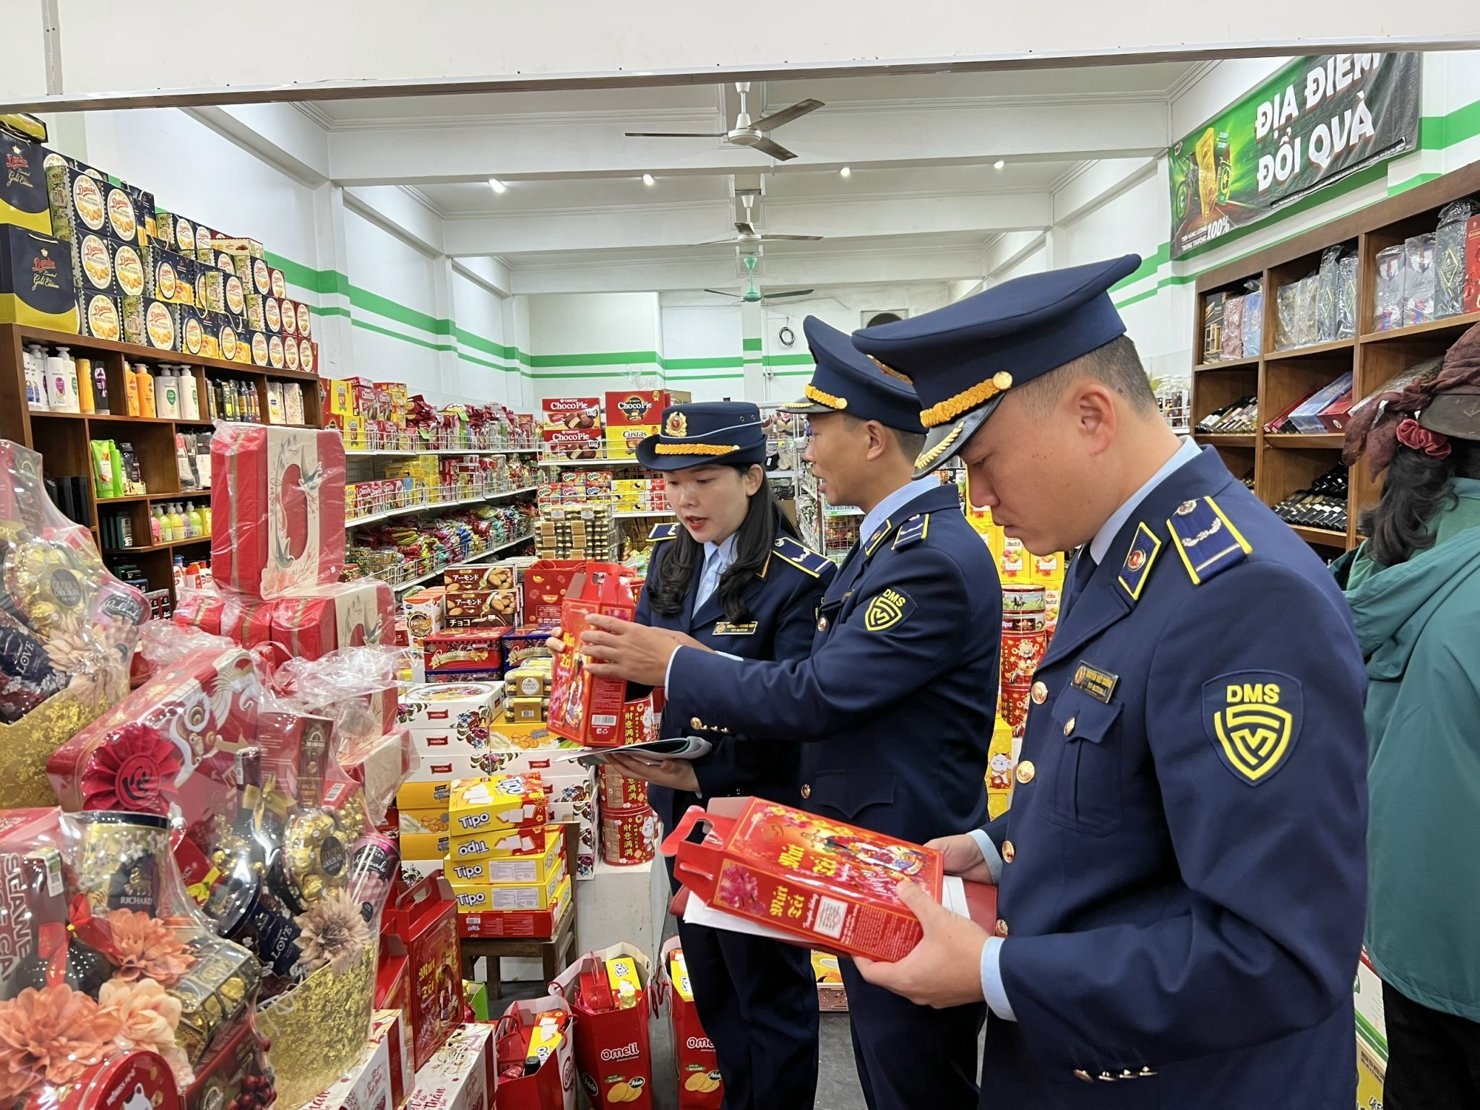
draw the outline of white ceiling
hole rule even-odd
[[[759,272],[770,280],[784,259],[784,281],[823,282],[858,258],[912,254],[909,273],[930,272],[925,255],[940,255],[939,278],[980,277],[986,250],[1001,235],[1043,232],[1060,216],[1069,196],[1083,212],[1117,192],[1117,181],[1133,179],[1169,141],[1170,100],[1208,69],[1206,62],[776,81],[752,86],[746,107],[756,120],[811,96],[826,106],[776,128],[770,137],[798,155],[787,162],[714,138],[627,138],[624,130],[718,132],[732,127],[741,102],[731,84],[322,101],[297,106],[327,133],[330,176],[352,187],[398,186],[443,226],[447,253],[461,258],[495,256],[508,270],[515,293],[621,287],[674,290],[738,281],[735,244],[700,245],[729,235],[746,212],[735,191],[760,189],[751,214],[770,233],[822,234],[821,242],[765,242]],[[1068,186],[1099,161],[1117,172],[1095,174],[1096,191]],[[875,280],[889,280],[890,267],[874,261]],[[501,194],[488,185],[490,176],[507,185]]]

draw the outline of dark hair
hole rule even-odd
[[[1480,442],[1451,438],[1451,454],[1445,459],[1436,459],[1399,443],[1388,468],[1382,494],[1377,506],[1363,514],[1359,522],[1359,531],[1368,537],[1367,554],[1379,568],[1397,565],[1435,544],[1433,525],[1435,516],[1457,503],[1452,481],[1456,477],[1480,477]]]
[[[1149,413],[1157,411],[1156,397],[1133,341],[1127,335],[1121,335],[1098,348],[1019,387],[1027,403],[1040,415],[1046,414],[1072,380],[1080,376],[1089,376],[1108,386],[1126,400],[1138,411]]]
[[[750,579],[760,571],[771,554],[777,535],[796,536],[796,531],[783,513],[763,472],[760,487],[749,499],[746,515],[736,534],[735,558],[722,575],[716,591],[721,599],[727,620],[736,623],[745,623],[751,617],[743,595]],[[650,607],[654,612],[671,617],[682,612],[695,577],[703,569],[703,547],[680,525],[673,540],[664,541],[665,551],[647,587]],[[729,466],[743,476],[755,463],[734,464],[719,460],[714,465]]]

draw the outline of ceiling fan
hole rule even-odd
[[[825,102],[809,98],[754,121],[750,117],[747,108],[747,97],[750,87],[750,82],[740,82],[735,85],[740,98],[739,110],[734,126],[729,130],[715,133],[639,132],[625,132],[626,137],[689,137],[720,138],[732,145],[753,148],[777,160],[789,160],[795,158],[796,154],[772,140],[768,133],[773,129],[823,107]]]
[[[774,234],[756,226],[752,218],[753,196],[746,194],[741,196],[745,211],[745,219],[734,222],[735,234],[719,239],[706,241],[698,245],[733,244],[743,246],[769,242],[786,241],[818,241],[824,237],[817,235]]]
[[[757,259],[753,256],[745,256],[743,262],[749,274],[749,284],[742,294],[735,294],[722,290],[706,288],[705,292],[728,297],[747,303],[762,303],[811,295],[815,290],[810,288],[804,289],[769,291],[762,291],[756,283],[755,270]]]

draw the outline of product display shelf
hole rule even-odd
[[[0,435],[43,453],[47,478],[86,476],[89,500],[87,521],[102,549],[98,512],[128,513],[135,538],[150,536],[148,515],[151,503],[177,501],[210,494],[208,490],[182,490],[176,459],[176,433],[207,431],[213,426],[207,406],[207,383],[223,380],[248,383],[255,389],[260,412],[268,412],[268,382],[296,382],[303,385],[305,426],[317,426],[320,418],[318,379],[314,373],[268,368],[20,325],[0,325]],[[195,377],[201,412],[199,420],[169,419],[145,415],[32,412],[27,404],[22,353],[25,344],[39,344],[51,350],[66,346],[74,358],[89,359],[103,368],[111,407],[124,408],[125,368],[141,362],[156,372],[161,365],[190,367]],[[94,439],[130,442],[138,456],[148,495],[97,500],[88,443]],[[109,548],[104,557],[110,568],[126,562],[135,566],[151,590],[167,590],[174,602],[173,552],[178,544]]]
[[[450,570],[479,563],[520,544],[531,541],[534,537],[532,533],[527,533],[496,545],[483,552],[460,561],[448,564],[400,583],[392,583],[395,592],[399,594],[420,585],[430,582]]]
[[[633,519],[666,518],[674,516],[674,509],[661,509],[659,510],[645,510],[617,511],[613,513],[614,519]]]
[[[1480,311],[1382,331],[1372,330],[1377,301],[1376,268],[1377,252],[1437,228],[1439,211],[1450,202],[1480,194],[1480,162],[1435,179],[1281,243],[1198,276],[1193,325],[1192,425],[1245,397],[1257,397],[1255,431],[1239,434],[1193,433],[1194,441],[1216,447],[1237,477],[1252,477],[1256,495],[1273,507],[1340,465],[1345,417],[1331,418],[1327,432],[1271,433],[1263,427],[1312,392],[1352,372],[1354,401],[1367,396],[1419,361],[1440,356],[1468,328],[1480,322]],[[1322,251],[1338,244],[1353,248],[1356,256],[1355,336],[1278,351],[1272,349],[1277,331],[1278,290],[1317,269]],[[1264,296],[1262,326],[1265,349],[1260,355],[1222,361],[1206,356],[1204,316],[1210,294],[1243,292],[1249,279],[1262,279]],[[1345,531],[1292,525],[1297,535],[1327,556],[1360,542],[1356,530],[1359,514],[1376,503],[1381,485],[1368,479],[1364,465],[1349,470]]]
[[[457,456],[476,455],[505,455],[538,453],[538,448],[512,447],[491,447],[473,448],[464,448],[386,449],[360,449],[346,450],[346,456],[353,458],[407,458],[422,455]]]
[[[417,503],[391,509],[346,520],[346,528],[352,528],[404,515],[443,510],[456,507],[495,501],[535,492],[537,487],[529,486],[511,490],[490,492],[479,495],[456,499]]]
[[[640,467],[641,463],[635,458],[612,458],[606,457],[578,459],[568,458],[541,452],[539,456],[538,465],[558,468],[569,467]]]

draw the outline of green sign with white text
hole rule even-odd
[[[1172,146],[1168,152],[1172,219],[1171,255],[1178,258],[1215,242],[1235,229],[1253,223],[1355,171],[1415,148],[1420,111],[1420,54],[1409,52],[1336,54],[1297,59],[1249,95]]]

